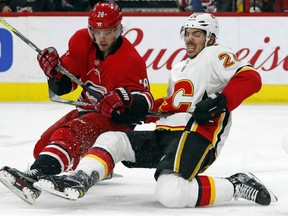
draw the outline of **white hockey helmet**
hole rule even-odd
[[[189,16],[184,26],[182,26],[181,30],[181,34],[183,37],[187,28],[193,28],[200,29],[206,31],[206,43],[210,38],[213,33],[217,39],[219,32],[219,25],[217,20],[214,15],[213,15],[209,13],[193,13],[193,14]]]

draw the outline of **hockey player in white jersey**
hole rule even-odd
[[[214,205],[240,198],[246,199],[261,205],[268,205],[277,199],[253,174],[237,173],[229,177],[214,177],[205,175],[204,171],[214,162],[219,155],[228,136],[231,125],[231,112],[240,105],[242,101],[260,90],[262,84],[260,75],[251,65],[240,61],[230,49],[215,44],[219,30],[219,26],[215,17],[208,13],[195,13],[190,16],[181,30],[187,51],[188,58],[175,65],[171,71],[167,97],[156,100],[155,111],[163,113],[172,114],[161,118],[156,122],[156,131],[107,132],[101,135],[94,145],[82,159],[76,171],[59,176],[43,176],[34,186],[40,189],[68,199],[77,199],[84,196],[88,189],[111,174],[116,163],[120,162],[129,167],[156,168],[155,176],[156,182],[156,197],[159,202],[168,207],[192,207]]]

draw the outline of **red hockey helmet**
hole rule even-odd
[[[88,21],[88,25],[89,29],[101,29],[112,28],[116,27],[121,23],[122,19],[122,14],[120,9],[118,5],[114,2],[110,3],[104,2],[98,2],[93,8],[90,13]]]

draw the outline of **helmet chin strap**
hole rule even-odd
[[[210,41],[212,34],[210,31],[209,35],[206,36],[205,47],[210,46],[209,44],[208,46],[208,43]],[[213,43],[211,45],[214,44],[216,39],[217,38],[215,38]]]
[[[121,23],[117,26],[117,30],[116,39],[121,35],[122,29],[123,28]]]
[[[208,43],[210,39],[212,34],[211,33],[210,31],[209,34],[206,30],[206,36],[205,47],[209,46],[208,45]]]
[[[210,38],[206,38],[205,45],[206,48],[208,45],[208,41],[209,43]]]
[[[120,30],[117,30],[116,39],[120,36],[121,32]]]
[[[90,36],[94,43],[96,43],[96,41],[93,33],[91,32],[93,32],[92,29],[91,27],[90,29],[89,25],[87,29]]]

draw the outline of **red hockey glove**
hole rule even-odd
[[[218,92],[214,94],[206,99],[199,102],[195,105],[195,109],[193,115],[197,123],[202,124],[206,124],[209,122],[213,122],[213,120],[217,118],[221,113],[226,111],[227,110],[226,103],[226,98],[224,94]]]
[[[63,75],[58,71],[55,68],[59,61],[59,56],[55,48],[53,47],[48,47],[43,50],[38,54],[37,59],[41,68],[47,76],[55,80],[60,80]]]
[[[116,89],[105,94],[103,98],[101,98],[95,107],[96,111],[101,112],[103,116],[110,118],[111,118],[113,112],[117,112],[120,114],[125,112],[125,109],[131,107],[132,103],[133,103],[133,99],[131,94],[130,91],[124,88],[116,88]]]

